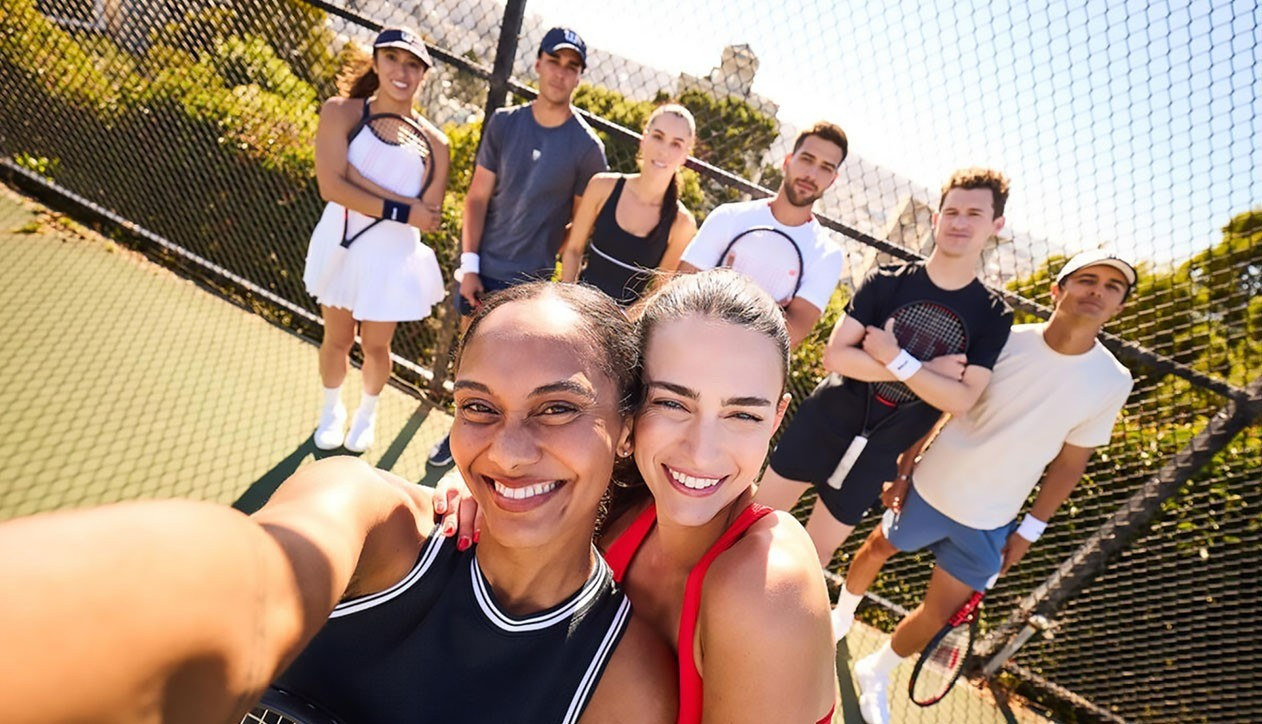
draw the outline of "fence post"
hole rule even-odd
[[[489,80],[488,94],[483,119],[488,119],[506,103],[527,0],[507,0],[491,76]]]
[[[1209,423],[1151,477],[1089,538],[1040,585],[1023,599],[1004,622],[985,637],[978,647],[978,660],[991,659],[981,668],[988,674],[998,670],[1029,637],[1029,629],[1038,627],[1039,617],[1051,618],[1066,600],[1079,590],[1146,527],[1158,513],[1162,503],[1174,495],[1185,482],[1262,413],[1262,376],[1252,381],[1245,390],[1246,401],[1231,400],[1210,419]]]

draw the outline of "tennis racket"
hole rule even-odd
[[[961,675],[965,662],[971,654],[973,642],[976,634],[979,611],[984,592],[976,591],[948,621],[923,650],[913,670],[909,684],[909,696],[914,703],[922,707],[933,705],[945,697]]]
[[[363,162],[369,166],[380,158],[382,163],[389,163],[391,158],[397,158],[385,147],[401,147],[417,157],[422,164],[422,176],[417,198],[421,198],[431,183],[433,176],[433,150],[428,135],[414,118],[390,113],[372,114],[363,119],[353,128],[348,137],[353,140],[365,129],[386,146],[377,148],[376,154],[370,154]],[[344,262],[350,246],[365,233],[387,219],[379,218],[373,219],[351,234],[351,211],[343,209],[342,241],[333,249],[323,268],[317,289],[317,296],[325,292],[333,274]],[[391,155],[390,159],[384,156],[388,151]]]
[[[342,721],[316,706],[286,691],[270,687],[265,693],[259,703],[242,719],[241,724],[342,724]]]
[[[787,306],[797,294],[802,284],[803,262],[802,252],[795,241],[786,233],[773,227],[761,226],[748,229],[735,236],[728,244],[721,255],[716,266],[731,268],[748,276],[782,306]]]
[[[940,303],[929,301],[916,301],[901,306],[891,315],[894,320],[894,334],[901,347],[918,360],[925,361],[939,356],[967,352],[968,332],[965,322],[955,311]],[[864,425],[861,433],[854,437],[827,482],[833,489],[839,489],[865,447],[873,433],[921,401],[917,395],[902,382],[874,382],[869,384],[869,393],[865,405]]]

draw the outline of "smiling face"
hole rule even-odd
[[[687,526],[699,526],[710,522],[753,485],[761,470],[769,443],[787,407],[787,396],[783,396],[783,359],[775,343],[762,332],[695,314],[659,323],[648,337],[644,361],[646,397],[635,424],[635,460],[656,501],[659,519]]]
[[[380,84],[378,93],[387,95],[396,102],[410,104],[418,91],[427,67],[416,55],[398,48],[387,47],[376,50],[373,57],[373,68],[379,78]]]
[[[994,217],[994,193],[988,188],[967,189],[957,187],[948,190],[942,200],[940,211],[934,219],[935,252],[950,257],[976,257],[980,255],[986,244],[1004,226],[1004,216]]]
[[[672,174],[676,172],[683,164],[692,150],[696,135],[687,119],[678,114],[669,111],[656,114],[646,128],[641,141],[639,155],[642,170],[650,172],[655,171]]]
[[[464,346],[454,387],[456,414],[451,433],[452,455],[485,516],[483,544],[522,548],[590,542],[597,508],[611,477],[616,447],[630,436],[629,422],[618,410],[620,391],[594,358],[603,353],[579,332],[587,326],[571,305],[555,297],[547,295],[503,304],[486,315]]]

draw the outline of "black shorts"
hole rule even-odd
[[[827,509],[840,522],[854,527],[878,501],[885,482],[897,476],[897,456],[914,440],[891,439],[887,436],[874,437],[865,447],[838,490],[826,483],[853,439],[862,429],[866,412],[866,398],[839,384],[839,379],[824,380],[801,405],[771,454],[770,467],[777,474],[788,479],[812,484]]]

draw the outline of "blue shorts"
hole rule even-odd
[[[487,295],[493,292],[509,288],[521,282],[512,282],[481,276],[481,280],[483,285],[483,296]],[[475,310],[462,295],[458,292],[454,295],[453,302],[456,309],[461,316],[470,316]]]
[[[1002,566],[1002,551],[1010,534],[1016,530],[1016,520],[992,530],[980,530],[966,526],[944,515],[921,498],[913,484],[898,516],[891,510],[887,510],[882,520],[882,532],[893,546],[904,553],[927,548],[932,552],[938,565],[949,574],[978,591],[983,591],[994,585]]]

